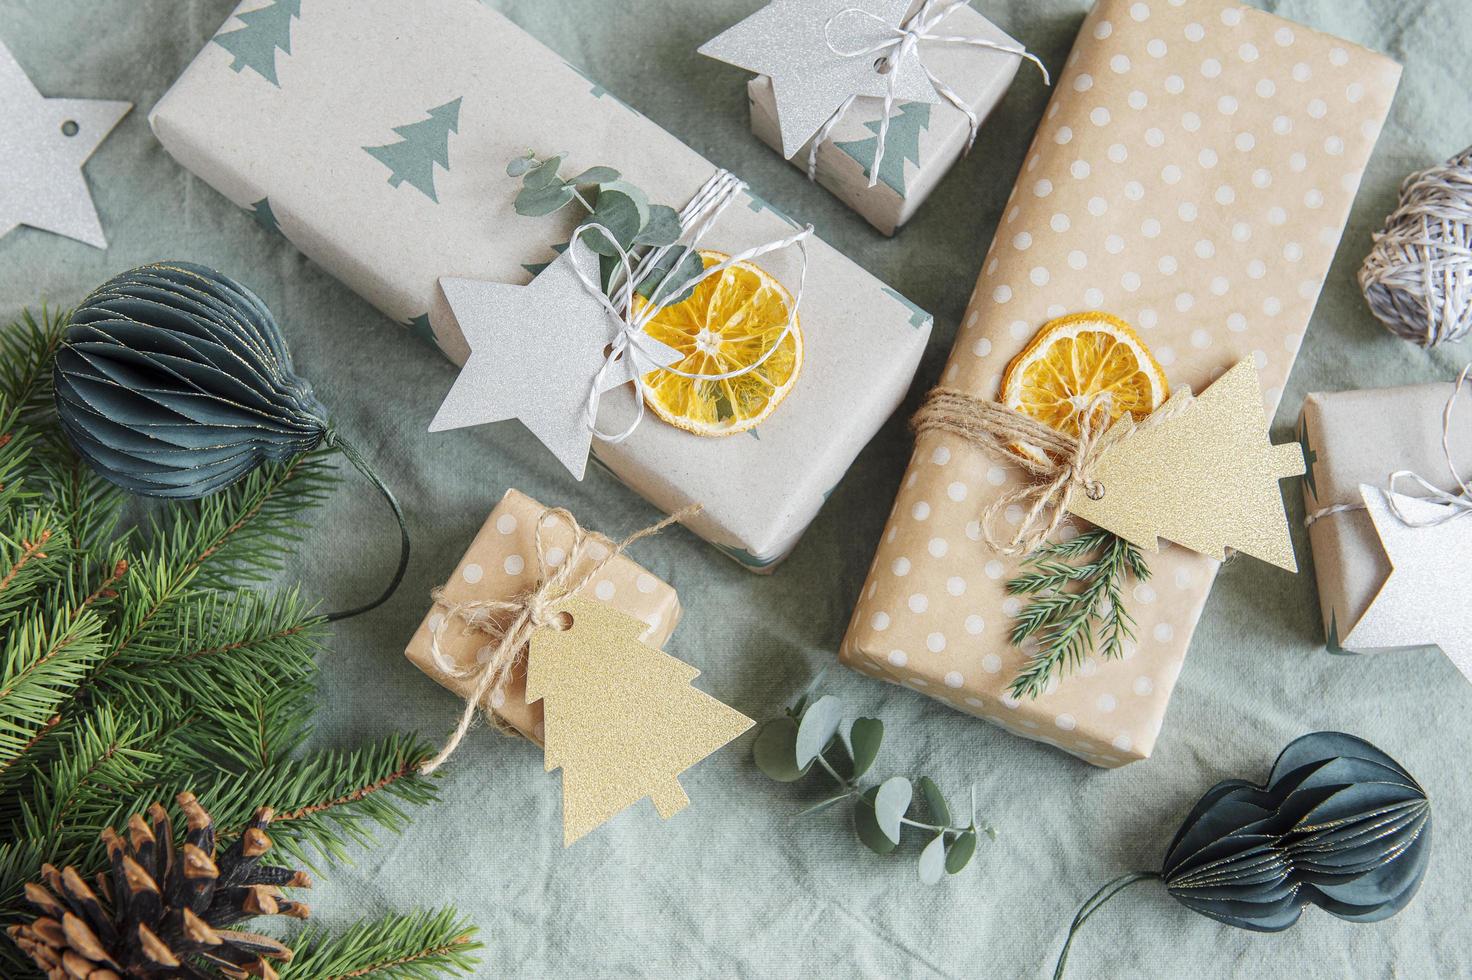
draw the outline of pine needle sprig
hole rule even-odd
[[[311,926],[293,938],[294,958],[280,967],[281,980],[347,980],[351,978],[379,978],[383,980],[424,980],[449,974],[471,974],[477,965],[473,952],[484,947],[473,939],[471,925],[451,908],[361,921],[331,936]]]
[[[1024,572],[1007,583],[1008,594],[1034,596],[1017,615],[1009,637],[1013,645],[1036,644],[1037,648],[1010,686],[1012,698],[1035,698],[1044,693],[1051,681],[1078,669],[1092,652],[1108,659],[1122,657],[1126,643],[1134,639],[1134,622],[1122,593],[1127,577],[1146,582],[1151,573],[1142,553],[1131,543],[1103,529],[1091,529],[1066,542],[1047,545],[1024,560]]]

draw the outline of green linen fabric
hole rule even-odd
[[[859,459],[793,556],[772,578],[756,577],[678,529],[638,546],[635,557],[678,588],[687,612],[668,649],[702,669],[698,685],[757,719],[776,713],[813,672],[829,666],[824,688],[884,720],[889,736],[875,771],[934,775],[955,800],[975,786],[981,815],[1001,831],[962,875],[930,888],[915,878],[916,847],[882,859],[856,842],[841,810],[795,820],[821,788],[771,784],[749,761],[749,735],[685,777],[692,806],[665,824],[642,802],[572,848],[561,848],[560,784],[531,745],[479,728],[446,770],[439,806],[415,812],[411,828],[323,875],[311,902],[327,925],[392,908],[453,902],[483,925],[486,977],[721,976],[1045,977],[1078,903],[1124,870],[1158,868],[1169,837],[1199,794],[1222,777],[1264,778],[1279,749],[1308,730],[1341,729],[1374,741],[1418,776],[1434,802],[1436,849],[1420,896],[1392,921],[1353,926],[1311,908],[1291,932],[1270,938],[1223,927],[1175,905],[1156,884],[1138,884],[1089,921],[1071,961],[1072,977],[1444,977],[1472,974],[1472,847],[1466,831],[1472,800],[1472,689],[1437,651],[1345,657],[1324,651],[1311,570],[1296,577],[1249,559],[1225,567],[1189,655],[1154,758],[1110,773],[834,665],[838,644],[909,454],[905,417],[936,378],[1048,91],[1026,70],[975,146],[896,240],[885,239],[749,134],[743,72],[698,57],[696,46],[756,8],[761,0],[492,0],[519,24],[788,212],[816,223],[819,234],[937,316],[935,336],[906,406]],[[213,265],[253,286],[280,317],[303,374],[405,502],[416,545],[405,586],[385,608],[338,626],[324,666],[319,739],[340,745],[405,726],[441,738],[460,705],[402,658],[406,639],[495,501],[513,485],[615,537],[651,523],[656,513],[598,469],[579,485],[516,423],[429,436],[424,430],[453,378],[452,365],[334,281],[167,156],[148,132],[145,113],[230,14],[235,0],[2,0],[0,34],[45,95],[132,100],[137,106],[86,168],[111,245],[106,252],[26,228],[0,239],[0,318],[30,306],[72,304],[112,274],[151,260],[181,258]],[[1460,0],[1254,0],[1266,9],[1386,52],[1407,66],[1404,82],[1274,427],[1287,440],[1305,392],[1450,379],[1472,347],[1427,354],[1391,337],[1371,318],[1353,275],[1403,176],[1462,150],[1472,113],[1472,5]],[[375,594],[394,564],[397,537],[377,495],[349,470],[292,570],[331,608]],[[977,0],[977,7],[1058,69],[1069,52],[1087,0]],[[1289,484],[1289,507],[1301,519],[1300,493]]]

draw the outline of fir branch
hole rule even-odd
[[[1123,592],[1126,577],[1145,582],[1151,573],[1142,553],[1131,543],[1103,529],[1092,529],[1064,543],[1050,544],[1024,560],[1025,572],[1007,583],[1008,594],[1035,596],[1017,616],[1009,637],[1015,647],[1034,642],[1038,647],[1011,685],[1013,698],[1037,698],[1052,680],[1079,668],[1090,654],[1096,652],[1109,660],[1123,655],[1125,642],[1134,640],[1134,621],[1127,608]]]
[[[294,958],[280,967],[281,980],[344,980],[372,977],[388,980],[424,980],[449,974],[473,974],[480,959],[472,954],[484,946],[474,939],[476,928],[450,908],[436,911],[424,911],[359,922],[333,936],[311,926],[293,938]]]
[[[422,805],[438,799],[432,781],[417,771],[433,751],[416,736],[393,734],[354,751],[326,750],[286,760],[269,770],[244,773],[221,779],[206,803],[227,835],[248,822],[256,807],[264,803],[277,810],[271,834],[286,854],[311,865],[314,855],[336,862],[348,861],[347,843],[370,844],[373,825],[396,832],[402,830],[409,818],[399,804]]]
[[[79,682],[102,656],[104,642],[101,618],[91,609],[64,610],[51,621],[39,614],[13,625],[0,648],[0,776],[14,766],[51,724],[61,705],[71,698]]]
[[[29,310],[22,312],[21,318],[0,331],[0,398],[17,408],[22,420],[50,412],[53,398],[52,363],[55,353],[60,346],[65,327],[70,317],[70,311],[52,311],[44,307],[39,322]]]

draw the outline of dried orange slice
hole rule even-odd
[[[1170,396],[1165,372],[1132,327],[1120,319],[1100,311],[1062,317],[1046,324],[1007,368],[1001,381],[1001,403],[1067,434],[1077,437],[1084,412],[1092,404],[1112,422],[1127,413],[1140,420],[1149,415]],[[1020,453],[1045,462],[1042,451],[1024,444],[1013,447]],[[1105,402],[1094,401],[1101,393],[1109,396]],[[1093,420],[1096,425],[1105,420],[1101,415]]]
[[[802,366],[804,349],[798,320],[784,338],[782,333],[793,311],[794,298],[781,283],[753,263],[740,262],[698,284],[689,298],[660,309],[645,327],[646,334],[684,354],[684,358],[671,367],[688,374],[721,375],[758,365],[746,373],[719,380],[695,380],[661,368],[644,375],[646,405],[664,421],[701,436],[724,436],[752,429],[772,414],[794,386]],[[722,253],[704,250],[698,252],[706,268],[729,257]],[[636,312],[646,301],[636,296]]]

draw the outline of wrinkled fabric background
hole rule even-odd
[[[1339,728],[1373,740],[1420,778],[1434,800],[1436,852],[1420,896],[1394,920],[1363,927],[1311,909],[1290,933],[1265,937],[1222,927],[1173,904],[1156,884],[1138,884],[1089,921],[1071,959],[1071,977],[1441,977],[1472,974],[1472,847],[1465,834],[1472,797],[1472,689],[1437,651],[1338,658],[1323,651],[1311,570],[1296,577],[1246,559],[1223,570],[1151,760],[1110,773],[992,728],[917,695],[834,667],[823,683],[856,711],[882,716],[889,734],[875,773],[932,774],[958,803],[974,783],[981,815],[1001,831],[961,876],[927,889],[914,876],[918,845],[881,859],[855,841],[840,810],[795,821],[794,813],[825,790],[818,776],[797,788],[770,783],[749,762],[749,736],[684,778],[693,805],[666,825],[643,802],[567,852],[560,847],[559,784],[530,745],[479,729],[449,768],[439,806],[415,813],[412,828],[326,874],[311,898],[318,918],[331,925],[390,908],[453,903],[480,922],[488,948],[481,976],[734,976],[1045,977],[1078,904],[1104,882],[1129,869],[1157,868],[1169,838],[1196,797],[1222,777],[1262,778],[1286,742],[1313,729]],[[617,537],[653,521],[653,510],[597,469],[579,486],[515,423],[430,437],[424,429],[453,378],[452,368],[178,166],[150,137],[145,113],[229,15],[235,0],[0,0],[0,33],[45,95],[127,99],[137,106],[86,169],[112,246],[105,252],[26,228],[0,239],[0,318],[41,303],[72,304],[110,275],[150,260],[185,258],[216,266],[255,287],[285,325],[300,370],[405,502],[416,545],[406,584],[387,607],[339,626],[324,668],[319,738],[338,745],[409,726],[437,739],[451,727],[457,702],[404,661],[401,650],[429,600],[503,490],[513,485]],[[785,210],[817,223],[818,233],[937,316],[935,335],[904,414],[936,377],[1048,92],[1026,69],[976,146],[897,239],[887,241],[748,134],[743,73],[696,56],[697,45],[757,7],[760,0],[491,0],[526,29]],[[755,577],[679,530],[638,546],[636,557],[678,588],[688,611],[669,648],[704,671],[699,685],[758,719],[775,714],[816,669],[830,666],[909,452],[902,414],[865,451],[791,560],[771,578]],[[1275,425],[1286,440],[1305,392],[1451,379],[1472,346],[1429,355],[1389,336],[1368,313],[1352,277],[1403,176],[1463,149],[1472,117],[1472,5],[1460,0],[1255,0],[1261,7],[1389,53],[1406,65],[1406,77]],[[394,561],[395,535],[373,491],[352,475],[324,510],[295,571],[332,608],[377,592]],[[1059,69],[1072,43],[1087,0],[985,0],[976,6]],[[1301,517],[1300,493],[1288,487],[1289,506]]]

